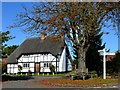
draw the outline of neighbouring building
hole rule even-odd
[[[116,53],[107,53],[106,57],[106,61],[110,61],[114,58],[115,58]]]
[[[7,57],[3,57],[2,60],[3,63],[6,63]]]
[[[55,66],[55,72],[64,72],[71,71],[72,69],[72,63],[71,59],[68,58],[69,54],[68,52],[68,48],[67,48],[63,37],[53,36],[48,36],[42,35],[40,39],[40,37],[36,38],[30,38],[25,40],[12,54],[8,57],[6,63],[7,61],[7,73],[14,74],[12,73],[17,73],[21,72],[22,73],[26,73],[30,70],[33,73],[41,73],[50,72],[49,66],[51,65],[51,64]],[[22,68],[22,70],[20,72],[18,68],[20,65]]]
[[[110,61],[114,58],[115,58],[116,53],[114,52],[106,52],[105,57],[106,57],[106,61]],[[103,53],[99,54],[103,57]]]

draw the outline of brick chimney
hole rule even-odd
[[[65,32],[62,30],[60,34],[62,40],[65,40]]]
[[[41,38],[43,41],[46,37],[46,33],[45,32],[41,32]]]

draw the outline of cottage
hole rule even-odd
[[[68,49],[66,46],[65,41],[64,43],[64,38],[56,36],[49,36],[45,37],[43,34],[42,37],[26,39],[7,59],[7,73],[14,74],[12,73],[17,73],[21,72],[22,73],[26,73],[30,70],[33,73],[45,73],[50,72],[49,66],[52,65],[54,65],[55,69],[55,72],[62,72],[71,71],[72,69],[72,61],[67,57],[69,56]],[[22,69],[20,70],[18,69],[19,65]]]

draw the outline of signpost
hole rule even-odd
[[[106,79],[106,53],[105,49],[101,50],[98,50],[98,52],[103,52],[103,79]]]

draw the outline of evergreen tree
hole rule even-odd
[[[102,43],[101,37],[103,33],[99,33],[101,34],[95,35],[93,43],[92,41],[91,44],[87,52],[86,57],[86,65],[89,70],[89,71],[93,71],[93,70],[97,71],[97,73],[99,76],[102,70],[103,64],[101,60],[101,56],[99,54],[98,50],[100,50],[104,48],[105,48],[105,43],[103,46]]]
[[[1,55],[3,57],[5,57],[7,53],[4,52],[4,50],[7,46],[6,42],[16,37],[10,36],[10,31],[5,31],[7,32],[0,32],[0,43],[1,41],[0,47],[1,51],[0,49]]]
[[[12,45],[14,46],[9,46],[5,47],[3,51],[2,52],[3,56],[8,55],[9,55],[19,46],[17,45]]]
[[[107,69],[107,73],[111,74],[118,73],[120,72],[120,52],[117,52],[114,58],[113,59],[112,58],[110,62],[109,60],[106,64],[107,68],[105,69]]]

